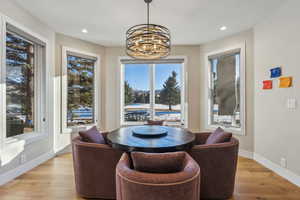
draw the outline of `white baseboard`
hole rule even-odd
[[[252,159],[256,161],[265,167],[271,170],[280,176],[286,179],[292,183],[300,187],[300,176],[296,174],[285,168],[284,168],[277,164],[269,160],[258,154],[248,151],[240,149],[239,150],[239,156],[241,156],[247,158]]]
[[[57,152],[56,153],[57,156],[68,153],[71,153],[72,152],[72,148],[71,144],[69,145]]]
[[[19,176],[25,173],[41,164],[45,162],[51,158],[54,157],[54,153],[52,152],[48,152],[26,163],[11,170],[0,175],[0,186],[5,184]]]
[[[300,187],[300,176],[296,174],[285,168],[284,168],[277,164],[269,160],[258,154],[254,153],[254,160],[261,164],[267,168],[291,182],[299,187]]]
[[[253,152],[247,151],[248,150],[239,149],[239,156],[251,159],[253,159],[254,155],[253,156]]]

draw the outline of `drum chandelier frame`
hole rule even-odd
[[[128,29],[126,33],[126,54],[131,57],[137,59],[158,59],[166,57],[170,54],[171,46],[171,42],[170,38],[171,38],[169,29],[163,26],[149,23],[149,5],[153,0],[144,0],[147,5],[147,24],[142,24],[136,25]]]

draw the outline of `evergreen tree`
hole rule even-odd
[[[180,103],[180,88],[176,79],[177,75],[178,74],[174,71],[173,71],[171,76],[168,77],[163,86],[163,88],[160,93],[160,102],[165,105],[167,105],[169,106],[169,110],[172,110],[172,105],[176,105]]]
[[[133,103],[134,99],[134,92],[132,88],[129,84],[128,81],[125,81],[125,105],[127,105]]]
[[[134,103],[139,103],[148,104],[150,99],[150,95],[149,91],[134,91]]]

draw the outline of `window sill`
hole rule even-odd
[[[46,138],[47,136],[47,134],[45,133],[38,133],[34,132],[32,133],[26,133],[21,135],[15,136],[8,138],[6,138],[5,143],[5,145],[10,145],[17,142],[21,141],[25,141],[25,146],[38,141]]]
[[[97,124],[95,123],[93,124],[89,124],[85,125],[75,126],[65,128],[62,132],[63,134],[67,134],[78,133],[80,131],[85,131],[93,127],[93,126],[97,126]]]
[[[147,125],[147,124],[146,120],[145,122],[125,122],[121,124],[121,127],[128,126],[138,126]],[[184,125],[182,123],[178,122],[179,123],[170,122],[166,122],[165,121],[164,126],[169,126],[180,127],[184,127]]]
[[[212,131],[213,131],[219,127],[220,127],[225,130],[225,131],[230,132],[236,135],[245,135],[245,133],[243,129],[241,128],[229,127],[225,127],[221,125],[208,125],[207,128],[207,130]]]
[[[145,125],[148,123],[146,121],[144,122],[125,122],[121,124],[122,127],[127,126],[137,126],[140,125],[138,126]]]

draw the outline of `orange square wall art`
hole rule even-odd
[[[281,77],[280,79],[279,77],[279,82],[280,80],[279,84],[279,88],[288,88],[292,86],[292,77]]]
[[[264,80],[263,83],[263,88],[264,90],[271,89],[272,89],[273,85],[272,87],[273,83],[272,85],[272,80]]]

